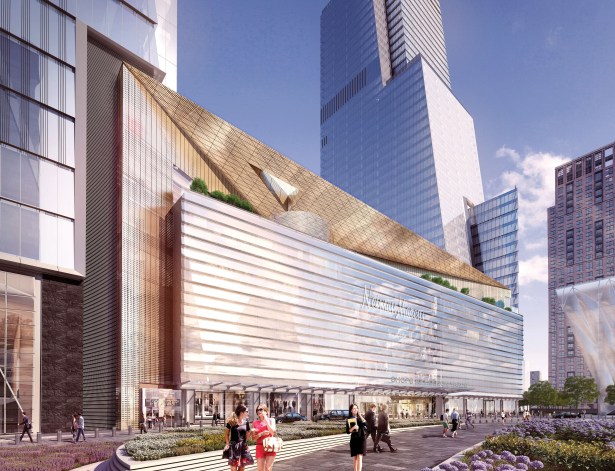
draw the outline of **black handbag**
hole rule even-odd
[[[222,458],[225,459],[229,459],[230,457],[230,447],[225,449],[224,449],[222,454]]]

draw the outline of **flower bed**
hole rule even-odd
[[[225,444],[224,433],[224,425],[205,429],[187,428],[168,429],[164,434],[139,435],[133,440],[125,444],[126,451],[133,459],[141,461],[161,459],[167,457],[177,456],[223,449]],[[288,424],[277,424],[278,435],[284,440],[304,439],[339,434],[345,432],[345,422],[326,421],[314,422],[307,421]],[[414,426],[439,424],[439,421],[416,421],[399,419],[390,421],[391,429]]]
[[[544,467],[543,463],[536,460],[532,461],[528,456],[521,455],[517,456],[513,453],[506,451],[499,454],[487,449],[469,455],[465,461],[454,461],[450,463],[442,464],[433,469],[440,471],[517,471],[543,469]],[[420,471],[432,471],[432,468],[425,468]]]
[[[582,420],[557,419],[552,421],[540,420],[535,420],[518,424],[501,430],[498,435],[514,434],[520,437],[548,438],[567,441],[571,440],[581,442],[597,442],[607,443],[615,441],[615,421],[602,419]]]
[[[71,469],[111,458],[119,444],[115,442],[99,442],[93,443],[54,445],[21,446],[17,449],[13,447],[0,447],[0,470],[5,471],[62,471]]]
[[[615,471],[615,424],[611,421],[595,420],[572,421],[563,419],[551,421],[535,420],[518,424],[499,431],[496,435],[487,437],[480,448],[467,453],[465,460],[441,465],[435,469],[448,471],[483,470],[502,471],[524,469],[543,469],[547,471],[587,470],[598,471]]]

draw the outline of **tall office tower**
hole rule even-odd
[[[562,388],[567,377],[592,375],[601,389],[612,383],[615,375],[613,362],[603,360],[615,356],[614,347],[612,343],[613,307],[613,283],[615,279],[615,245],[613,193],[613,143],[555,168],[555,206],[548,208],[549,297],[549,380],[555,387]]]
[[[102,135],[100,129],[88,128],[88,120],[99,113],[100,104],[88,94],[88,43],[111,51],[172,87],[176,86],[176,4],[170,0],[138,2],[131,0],[0,0],[0,386],[0,433],[12,432],[19,421],[19,409],[30,412],[36,430],[49,431],[63,428],[67,416],[84,406],[81,387],[84,376],[87,391],[85,403],[87,412],[89,396],[100,402],[109,400],[100,386],[109,387],[106,380],[96,383],[97,370],[105,370],[106,355],[88,355],[92,343],[100,343],[100,333],[93,331],[91,325],[100,325],[100,312],[93,312],[91,307],[100,297],[100,279],[83,282],[85,276],[107,260],[98,252],[98,259],[86,256],[86,169],[90,183],[100,178],[88,162],[88,133]],[[101,135],[101,145],[110,147],[115,143]],[[104,353],[115,356],[120,347],[116,345]],[[112,388],[112,403],[117,392]]]
[[[451,93],[439,2],[435,0],[332,0],[321,13],[321,173],[323,177],[469,264],[470,254],[466,229],[464,197],[475,205],[483,202],[483,192],[472,117]]]
[[[516,188],[477,205],[468,207],[468,213],[469,235],[471,239],[471,254],[473,266],[502,284],[510,288],[512,298],[509,305],[518,309],[518,298],[519,294],[518,283],[518,194]]]
[[[537,370],[535,371],[530,371],[530,386],[531,386],[541,381],[541,372]]]

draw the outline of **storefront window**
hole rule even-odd
[[[11,433],[17,431],[17,425],[21,419],[20,411],[24,410],[31,415],[33,410],[36,381],[34,372],[36,350],[35,345],[35,297],[34,278],[0,271],[0,429],[1,433]]]

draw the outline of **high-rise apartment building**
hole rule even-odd
[[[101,355],[85,364],[81,352],[100,339],[89,330],[87,305],[100,294],[92,291],[100,286],[94,276],[89,288],[84,278],[97,261],[86,257],[86,185],[88,166],[88,133],[100,136],[100,130],[88,126],[88,119],[98,116],[100,108],[94,96],[88,96],[88,65],[92,59],[88,54],[92,47],[103,48],[165,82],[171,88],[176,87],[176,3],[170,0],[135,1],[131,0],[0,0],[0,373],[0,433],[11,431],[18,422],[20,408],[31,414],[35,429],[47,431],[62,427],[70,413],[83,407],[81,383],[91,384],[94,369],[100,368]],[[99,394],[94,385],[85,396]],[[90,174],[90,181],[97,181],[98,175]],[[96,324],[96,314],[88,316]]]
[[[471,248],[472,265],[489,276],[511,289],[512,298],[507,305],[518,308],[518,298],[519,294],[518,283],[518,194],[516,188],[477,205],[468,207],[468,219]]]
[[[549,380],[556,388],[562,388],[567,377],[593,375],[601,388],[613,382],[613,368],[603,359],[610,358],[608,333],[612,330],[603,316],[613,316],[608,311],[612,305],[612,282],[615,276],[615,243],[613,193],[613,143],[555,168],[555,206],[548,208],[549,308]]]
[[[410,1],[392,0],[332,0],[321,13],[321,173],[323,177],[454,255],[469,263],[470,253],[466,228],[464,197],[475,205],[483,202],[483,192],[472,117],[451,93],[439,2],[435,0]]]

